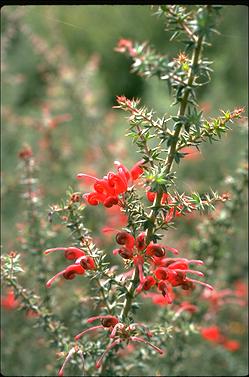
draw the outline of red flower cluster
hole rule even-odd
[[[117,161],[113,162],[117,170],[117,173],[112,172],[108,172],[106,176],[101,179],[85,174],[81,173],[77,175],[78,179],[86,178],[91,179],[95,182],[93,186],[94,190],[93,192],[82,195],[89,205],[97,205],[101,202],[105,207],[109,208],[114,205],[121,204],[119,197],[119,195],[124,194],[127,190],[129,186],[129,183],[132,183],[138,179],[143,172],[142,165],[144,161],[140,160],[134,165],[130,171],[122,164]]]
[[[67,247],[69,248],[61,247],[56,247],[58,248],[53,248],[45,250],[44,253],[46,255],[56,251],[60,250],[64,251],[65,258],[69,260],[74,260],[74,263],[70,265],[66,268],[58,273],[47,282],[46,287],[50,289],[51,285],[57,277],[62,275],[66,280],[70,280],[74,279],[77,275],[81,275],[85,273],[85,270],[91,270],[95,269],[95,263],[92,257],[88,255],[82,250],[76,247]]]
[[[214,288],[210,285],[201,281],[188,277],[186,273],[194,274],[198,276],[205,276],[202,272],[190,269],[188,264],[196,264],[201,265],[204,263],[200,260],[189,260],[185,258],[159,258],[154,255],[152,262],[154,270],[152,271],[152,275],[147,276],[141,283],[139,287],[138,286],[138,291],[144,290],[145,291],[149,290],[153,286],[157,286],[158,290],[162,292],[162,294],[171,305],[174,297],[172,294],[172,288],[175,287],[182,286],[180,287],[185,290],[194,289],[194,283],[203,285],[211,290]]]
[[[213,325],[213,326],[206,327],[201,329],[201,334],[203,338],[211,342],[222,345],[225,348],[232,352],[237,351],[240,347],[240,346],[239,342],[235,340],[231,340],[225,337],[217,326]]]
[[[102,355],[96,363],[96,368],[99,368],[101,366],[104,356],[114,347],[122,342],[126,341],[128,346],[128,342],[130,341],[143,343],[149,346],[159,353],[161,354],[165,353],[162,350],[145,339],[140,337],[136,336],[136,328],[142,327],[145,330],[147,337],[152,337],[152,333],[148,330],[147,326],[142,323],[133,323],[128,326],[120,322],[117,317],[110,315],[99,315],[101,316],[92,317],[87,320],[88,323],[92,323],[96,320],[101,320],[101,325],[94,326],[87,329],[75,336],[75,340],[77,341],[84,335],[89,332],[94,331],[98,329],[107,329],[110,333],[109,337],[111,341]]]
[[[105,231],[113,231],[117,232],[116,237],[116,242],[123,247],[113,250],[114,255],[119,255],[125,259],[132,260],[134,264],[138,269],[139,273],[139,285],[136,290],[136,292],[147,291],[153,286],[157,286],[158,289],[166,299],[168,303],[172,303],[173,297],[172,287],[181,286],[184,290],[193,289],[194,285],[193,283],[198,283],[212,290],[213,288],[208,284],[188,277],[186,273],[194,274],[198,276],[205,276],[202,272],[190,269],[188,265],[193,264],[203,265],[203,261],[199,260],[189,260],[185,258],[166,258],[166,251],[169,251],[175,254],[178,254],[178,250],[174,248],[157,243],[151,242],[146,246],[146,234],[144,231],[135,238],[129,233],[125,231],[119,231],[115,229],[109,228]],[[143,266],[146,261],[152,264],[152,274],[145,277],[144,275]]]

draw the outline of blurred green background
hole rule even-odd
[[[174,59],[182,47],[179,43],[169,42],[170,34],[164,31],[164,20],[153,15],[157,7],[116,5],[95,6],[86,5],[82,6],[4,6],[1,13],[2,43],[2,241],[4,253],[13,249],[18,251],[19,244],[16,224],[25,222],[25,204],[21,197],[23,188],[20,182],[23,166],[17,155],[25,142],[32,147],[37,167],[36,176],[39,180],[42,217],[47,222],[48,206],[61,200],[69,186],[75,191],[80,189],[75,177],[78,172],[89,171],[103,177],[105,172],[112,169],[114,160],[120,160],[130,167],[138,159],[134,147],[124,137],[128,125],[123,114],[111,107],[115,105],[115,96],[125,94],[128,98],[141,97],[143,104],[156,110],[159,116],[172,111],[171,102],[166,83],[155,78],[144,80],[129,72],[131,61],[113,50],[121,37],[141,42],[148,41],[160,52]],[[238,6],[224,6],[217,27],[219,34],[213,36],[212,46],[206,49],[205,54],[213,62],[212,82],[199,92],[199,102],[207,117],[217,116],[220,110],[232,110],[236,107],[248,106],[248,7]],[[241,123],[235,125],[219,144],[203,145],[201,159],[194,161],[186,161],[179,167],[178,176],[182,178],[179,186],[183,191],[215,189],[225,191],[224,177],[233,174],[243,158],[247,142],[245,126]],[[4,348],[2,352],[2,370],[4,375],[54,375],[50,369],[44,370],[44,365],[53,363],[53,357],[48,353],[43,339],[37,347],[37,337],[42,339],[42,333],[30,338],[29,319],[24,318],[21,312],[3,313],[3,324]],[[202,344],[203,351],[195,356],[195,367],[189,362],[182,368],[192,375],[201,367],[205,374],[217,375],[213,366],[211,372],[210,359],[218,369],[233,375],[238,365],[242,365],[240,371],[245,371],[245,352],[235,356],[233,364],[227,351],[219,356],[209,345]],[[245,250],[247,237],[245,212],[238,217],[238,231],[232,245],[241,250],[240,258],[246,258]],[[89,209],[88,224],[97,234],[106,221],[102,208]],[[49,129],[47,117],[53,118],[62,114],[67,114],[68,120],[62,122],[55,128]],[[57,243],[68,241],[68,234],[60,227]],[[71,309],[68,302],[64,315]],[[23,320],[25,324],[19,333],[19,327]],[[194,230],[189,228],[189,236],[193,236]],[[29,356],[33,346],[34,357]]]

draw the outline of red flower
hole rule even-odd
[[[38,312],[31,309],[29,309],[26,313],[26,317],[29,318],[34,318],[39,317],[39,313]]]
[[[92,270],[96,268],[94,260],[91,256],[85,255],[84,251],[76,247],[70,247],[66,248],[62,247],[58,247],[56,248],[48,249],[43,253],[46,255],[56,251],[60,250],[64,251],[65,258],[70,260],[74,260],[74,264],[70,265],[65,269],[59,272],[46,283],[46,288],[50,288],[52,283],[60,276],[62,275],[66,280],[70,280],[74,279],[78,275],[83,275],[85,272],[85,270]]]
[[[179,254],[178,250],[174,248],[168,246],[155,243],[152,242],[147,246],[146,251],[146,255],[154,257],[160,257],[158,258],[164,257],[167,249],[169,251],[176,255]]]
[[[139,251],[143,251],[146,247],[146,233],[144,232],[140,233],[136,238],[136,246]]]
[[[163,296],[165,297],[169,304],[170,304],[174,301],[173,300],[170,294],[169,295],[170,286],[166,281],[162,280],[160,280],[157,285],[159,290],[161,291]]]
[[[147,326],[142,323],[133,323],[128,326],[120,322],[117,317],[110,315],[99,315],[101,316],[91,317],[86,321],[90,323],[96,320],[101,320],[101,325],[94,326],[87,329],[75,336],[75,340],[77,341],[84,335],[89,332],[94,331],[98,329],[108,329],[110,332],[109,339],[110,337],[111,341],[106,348],[106,349],[96,363],[96,368],[100,367],[105,356],[111,349],[122,342],[127,341],[127,346],[129,341],[143,343],[149,346],[162,355],[164,353],[161,349],[148,341],[147,340],[137,336],[136,337],[134,333],[137,327],[142,327],[145,331],[148,337],[152,337],[152,333],[148,330]]]
[[[83,195],[84,199],[91,205],[97,205],[101,202],[105,207],[109,208],[114,205],[121,204],[120,200],[119,195],[124,194],[127,190],[129,186],[129,183],[132,183],[139,178],[143,171],[141,167],[144,161],[142,160],[134,165],[130,171],[122,164],[117,161],[113,162],[117,170],[117,173],[109,172],[101,179],[82,173],[78,174],[77,179],[88,178],[95,182],[93,186],[94,191]]]
[[[152,256],[161,257],[165,256],[165,251],[164,247],[163,247],[159,244],[155,244],[152,242],[147,246],[146,251],[146,253],[144,253],[148,256]]]
[[[204,328],[201,329],[201,334],[203,338],[207,340],[215,343],[219,343],[223,341],[223,336],[220,331],[220,330],[217,326],[213,325],[215,326],[211,326]]]
[[[201,333],[202,337],[207,340],[221,345],[228,350],[232,352],[237,351],[240,347],[239,341],[227,339],[220,331],[220,330],[216,325],[205,328],[202,328]]]
[[[1,299],[1,305],[4,309],[8,310],[12,310],[17,308],[20,304],[19,300],[15,299],[15,294],[13,290],[11,289],[9,289],[6,296],[2,296]]]
[[[62,247],[59,247],[55,248],[48,249],[43,253],[46,255],[52,253],[59,250],[64,251],[65,258],[71,260],[73,260],[85,255],[85,252],[82,250],[76,247],[66,247],[68,248]]]
[[[129,233],[124,231],[118,231],[118,232],[116,236],[116,242],[121,245],[124,245],[127,249],[132,250],[135,244],[135,240],[133,236]]]
[[[85,271],[83,267],[81,265],[77,264],[74,264],[67,267],[67,268],[61,271],[54,276],[46,283],[46,287],[50,289],[51,285],[54,281],[58,277],[62,275],[67,280],[71,280],[75,278],[77,274],[81,275],[85,273]]]
[[[235,340],[231,340],[227,339],[223,344],[224,348],[225,348],[230,351],[233,352],[237,351],[240,347],[240,343],[239,342]]]
[[[118,321],[117,317],[110,315],[99,315],[101,316],[97,316],[88,318],[87,322],[90,323],[96,320],[101,320],[101,325],[99,325],[88,328],[82,332],[75,336],[75,340],[76,340],[80,339],[83,335],[91,331],[99,329],[107,328],[112,331],[115,326],[119,323],[119,319]]]
[[[157,283],[153,276],[144,277],[143,266],[145,261],[149,261],[153,260],[153,257],[157,257],[159,259],[165,256],[166,250],[168,250],[177,255],[179,251],[174,248],[151,242],[147,247],[146,244],[146,233],[144,232],[140,233],[135,239],[131,234],[126,231],[120,231],[116,229],[110,228],[105,228],[104,231],[107,232],[116,232],[116,240],[119,245],[122,245],[122,247],[117,249],[112,250],[114,255],[120,255],[124,259],[133,260],[134,265],[138,268],[139,276],[139,284],[136,289],[136,293],[139,293],[143,290],[148,290]]]
[[[161,265],[155,269],[154,274],[156,278],[161,280],[166,281],[175,287],[178,286],[182,286],[183,289],[187,289],[193,286],[191,283],[197,283],[203,285],[209,289],[213,290],[212,286],[206,283],[187,277],[186,273],[194,274],[200,276],[205,276],[202,272],[190,269],[189,268],[189,264],[194,263],[200,265],[204,263],[200,260],[189,260],[185,258],[163,258],[158,261],[158,259],[154,257],[155,261],[155,265]]]

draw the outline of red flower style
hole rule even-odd
[[[48,249],[44,251],[45,256],[46,255],[59,250],[64,251],[64,255],[66,259],[70,260],[74,260],[74,263],[70,265],[63,270],[58,273],[54,276],[46,283],[46,288],[50,288],[52,283],[60,276],[62,275],[66,280],[70,280],[74,279],[78,275],[83,275],[85,272],[85,270],[92,270],[96,268],[93,258],[88,255],[86,255],[84,251],[76,247],[67,247],[69,248],[61,247],[56,248]]]
[[[77,179],[83,179],[87,178],[92,180],[94,183],[93,187],[95,191],[82,195],[89,205],[97,205],[101,202],[105,207],[109,208],[116,204],[122,205],[122,203],[119,196],[125,193],[129,187],[129,183],[134,183],[140,176],[143,172],[142,168],[143,160],[141,160],[134,165],[130,171],[122,164],[117,161],[113,162],[117,170],[117,173],[112,172],[108,172],[107,176],[105,176],[101,179],[91,176],[87,174],[81,173],[77,175]]]
[[[74,337],[77,342],[81,337],[87,333],[100,329],[107,329],[110,333],[109,337],[111,340],[106,349],[96,363],[96,368],[100,368],[102,363],[103,359],[109,351],[117,345],[127,340],[127,346],[129,341],[143,343],[149,346],[162,355],[164,353],[161,349],[153,344],[147,340],[143,338],[136,336],[136,329],[140,327],[145,331],[147,337],[152,337],[152,333],[148,330],[147,326],[142,323],[133,323],[128,326],[120,322],[117,317],[110,315],[101,315],[92,317],[87,320],[88,323],[92,323],[96,320],[101,320],[101,325],[94,326],[86,329]]]
[[[20,304],[19,300],[15,299],[15,294],[13,290],[11,289],[9,289],[6,296],[2,296],[1,299],[1,305],[4,309],[8,310],[12,310],[17,308]]]
[[[58,372],[58,376],[60,377],[64,376],[64,370],[66,365],[75,353],[77,353],[80,357],[82,361],[83,367],[83,375],[85,375],[84,371],[85,367],[85,362],[82,350],[77,346],[79,345],[76,345],[70,349],[59,371]]]

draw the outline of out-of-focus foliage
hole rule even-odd
[[[41,252],[45,248],[69,242],[69,233],[59,224],[49,224],[48,214],[50,205],[58,202],[58,198],[64,198],[65,191],[87,191],[87,187],[79,186],[75,177],[78,172],[83,171],[101,176],[112,167],[113,160],[121,160],[129,166],[137,159],[134,146],[125,140],[124,136],[127,125],[121,114],[111,108],[115,104],[115,96],[141,97],[146,106],[153,107],[162,115],[171,111],[167,85],[155,78],[144,80],[129,72],[130,62],[113,50],[120,38],[127,38],[141,42],[150,41],[158,50],[172,58],[179,52],[179,46],[175,43],[168,43],[169,37],[164,30],[163,20],[152,15],[150,6],[106,6],[9,6],[2,8],[2,177],[2,238],[3,252],[7,255],[12,249],[22,253],[26,269],[37,248]],[[213,63],[212,84],[199,91],[203,111],[208,117],[217,116],[216,108],[224,110],[247,104],[248,30],[247,8],[243,6],[224,6],[219,27],[220,33],[207,53]],[[201,370],[202,375],[239,375],[247,373],[246,354],[246,320],[244,311],[239,307],[228,305],[219,313],[217,320],[229,334],[241,343],[240,349],[232,353],[221,347],[203,340],[194,328],[189,338],[178,334],[177,343],[182,345],[176,353],[169,337],[168,358],[150,361],[151,370],[145,371],[136,366],[131,367],[132,374],[147,375],[194,375]],[[33,328],[36,318],[24,311],[20,311],[13,305],[11,311],[3,305],[2,325],[2,372],[6,375],[53,375],[56,356],[48,347],[48,340],[39,326]],[[223,192],[232,190],[231,185],[236,169],[244,164],[247,139],[245,125],[243,122],[231,129],[220,144],[203,145],[198,159],[186,159],[180,167],[181,189],[187,192],[193,189],[205,190],[210,187]],[[245,205],[238,211],[223,215],[232,217],[233,233],[222,229],[222,239],[219,248],[221,253],[220,264],[224,263],[225,271],[220,277],[220,288],[232,287],[235,282],[246,278],[247,217]],[[56,316],[60,316],[75,336],[91,311],[84,296],[88,289],[78,281],[74,283],[75,295],[64,293],[58,287],[51,301]],[[170,231],[170,239],[183,248],[191,248],[204,254],[205,244],[200,246],[200,240],[204,240],[203,232],[210,224],[200,224],[199,235],[195,227],[205,219],[200,217],[190,220],[180,220],[177,235]],[[104,242],[100,229],[110,220],[103,210],[86,208],[87,226],[92,229],[101,246]],[[34,234],[29,226],[30,212],[25,196],[30,187],[35,192],[37,217],[39,232]],[[19,272],[21,282],[26,286],[43,291],[35,279],[35,274],[40,273],[38,268],[24,276]],[[25,150],[25,142],[31,146],[35,165],[30,169],[20,155],[20,150]],[[143,319],[147,319],[156,309],[145,299]],[[30,241],[30,237],[40,241],[39,247]],[[163,319],[163,307],[156,310]],[[188,313],[184,313],[188,332]],[[58,257],[56,267],[63,267]],[[4,288],[2,296],[8,295]],[[76,365],[75,373],[80,374]]]

